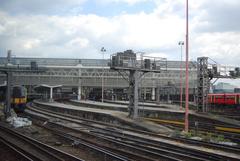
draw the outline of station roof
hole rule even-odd
[[[40,66],[47,66],[66,67],[80,67],[78,66],[85,67],[108,67],[108,63],[111,61],[108,59],[75,59],[57,58],[33,58],[13,57],[11,63],[14,65],[24,65],[28,66],[32,63],[30,62],[35,62]],[[181,61],[177,61],[167,60],[167,67],[170,68],[179,68]],[[7,58],[3,57],[0,57],[0,64],[4,64],[7,62]],[[196,62],[192,61],[189,62],[189,67],[192,68],[196,68]],[[183,60],[182,65],[185,66],[185,62]]]
[[[39,85],[35,87],[34,88],[34,89],[39,88],[58,88],[64,86],[62,85],[52,85],[43,84]]]

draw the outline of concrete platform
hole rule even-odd
[[[180,106],[178,105],[172,104],[168,104],[160,102],[159,104],[146,102],[139,102],[139,106],[142,107],[140,106],[149,107],[163,108],[168,109],[179,110],[180,108]],[[104,100],[104,102],[109,103],[117,104],[122,105],[128,105],[129,103],[129,101],[118,101],[120,100],[116,101],[108,100]]]
[[[109,102],[99,102],[88,100],[70,100],[70,102],[78,103],[76,104],[79,105],[90,107],[90,106],[96,108],[107,109],[123,111],[127,111],[128,106],[128,102]],[[165,111],[183,112],[184,111],[180,110],[180,106],[168,104],[158,105],[152,103],[148,103],[144,104],[141,103],[139,106],[140,111],[141,110],[143,109],[148,110]]]
[[[145,103],[143,104],[141,102],[141,106],[139,106],[139,112],[140,116],[145,117],[151,118],[162,119],[178,121],[184,121],[184,119],[185,111],[181,110],[179,110],[180,107],[176,105],[168,104],[164,104],[158,105],[151,103],[146,103],[149,106],[145,106],[144,107]],[[75,100],[71,100],[72,103],[78,106],[90,107],[91,108],[105,109],[112,110],[123,111],[127,112],[128,108],[128,101],[107,101],[112,103],[90,101],[88,100],[79,100],[81,101]],[[212,123],[228,125],[229,126],[240,127],[240,121],[219,116],[207,113],[197,113],[194,111],[190,110],[189,113],[189,118],[191,122],[199,121],[198,122],[204,121],[204,122],[208,121]],[[155,107],[151,107],[152,104]]]
[[[139,106],[139,115],[142,117],[161,118],[164,116],[167,119],[175,119],[177,120],[182,119],[183,114],[184,116],[184,111],[177,109],[171,109],[171,107],[167,108],[163,108],[159,107],[160,108],[152,107],[148,106],[148,107],[143,106]],[[128,110],[128,105],[123,105],[111,103],[90,101],[88,100],[79,100],[81,101],[75,100],[71,100],[71,103],[74,105],[85,107],[102,109],[113,110],[127,112]]]
[[[143,119],[133,120],[128,117],[128,113],[127,112],[115,111],[112,110],[100,109],[85,107],[70,105],[68,105],[56,102],[44,102],[36,101],[35,99],[34,104],[39,105],[44,108],[46,107],[50,107],[53,111],[71,114],[79,117],[88,119],[95,120],[112,123],[117,124],[124,126],[135,127],[139,129],[153,132],[158,133],[171,134],[172,130],[164,126],[147,121]]]

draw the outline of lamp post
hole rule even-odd
[[[103,69],[102,67],[102,103],[104,100],[104,52],[106,52],[106,50],[103,46],[101,49],[102,55],[103,56],[102,59],[103,60],[102,65]]]
[[[182,95],[183,91],[182,82],[182,48],[184,44],[184,41],[179,41],[178,45],[180,45],[181,49],[181,56],[180,71],[180,110],[182,110]]]
[[[189,38],[188,31],[189,33],[188,26],[188,0],[186,0],[186,82],[185,82],[186,84],[185,89],[186,87],[185,91],[186,89],[185,94],[185,132],[188,132],[189,128],[189,124],[188,120],[189,114],[189,108],[188,110],[189,106],[188,107],[189,100],[189,85],[188,70],[188,62],[189,64],[188,59],[189,56],[188,53],[189,55],[188,50],[189,46],[188,45]]]

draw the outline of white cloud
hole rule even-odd
[[[149,1],[150,0],[102,0],[101,3],[126,3],[130,5],[133,5],[137,3]]]
[[[122,38],[123,38],[123,42],[130,47],[130,46],[135,47],[141,46],[143,48],[165,48],[170,46],[176,43],[182,35],[181,31],[183,31],[184,23],[179,17],[175,16],[170,16],[166,18],[160,18],[156,15],[154,14],[150,14],[140,13],[142,14],[132,15],[131,16],[127,15],[125,16],[120,18],[120,22],[125,25],[126,32]]]
[[[89,43],[89,40],[85,38],[77,38],[75,39],[74,39],[67,43],[66,46],[71,47],[77,47],[75,46],[79,47],[78,46],[82,48],[84,48],[88,47]]]
[[[33,14],[43,14],[45,15],[50,14],[54,15],[58,13],[63,13],[74,12],[75,8],[81,9],[82,6],[87,0],[41,0],[26,0],[22,1],[16,0],[1,0],[0,10],[5,11],[9,13],[13,13],[26,14],[30,15]]]
[[[185,1],[179,0],[155,0],[156,8],[150,13],[143,12],[132,14],[123,13],[113,17],[104,17],[92,14],[80,14],[76,16],[71,16],[28,15],[10,15],[4,12],[0,12],[0,38],[1,42],[0,47],[1,51],[9,49],[13,50],[17,56],[61,57],[96,58],[101,58],[100,49],[103,45],[107,50],[108,54],[129,49],[136,51],[142,51],[152,53],[155,55],[165,56],[172,59],[179,59],[180,55],[180,49],[177,42],[185,39]],[[211,5],[217,0],[210,1],[203,0],[199,1],[189,1],[190,9],[189,11],[190,17],[189,25],[190,29],[190,59],[195,59],[200,56],[209,56],[214,59],[223,64],[226,62],[237,64],[240,60],[239,54],[240,50],[240,29],[238,29],[238,22],[236,18],[240,13],[237,8],[240,6],[240,1],[234,0],[224,0],[215,5]],[[146,0],[105,0],[105,1],[118,3],[123,2],[133,5]],[[231,12],[227,12],[232,8],[233,14],[231,17]],[[218,13],[222,13],[220,17]],[[228,14],[228,18],[224,16]]]
[[[23,47],[25,49],[30,50],[28,49],[33,49],[33,48],[38,46],[40,44],[40,40],[36,39],[31,39],[33,40],[28,40],[24,42]]]
[[[194,49],[192,53],[194,57],[203,56],[207,56],[213,59],[222,64],[232,64],[237,65],[239,64],[240,42],[240,32],[227,32],[221,33],[217,32],[215,33],[208,33],[200,34],[196,35],[196,38],[192,41],[192,45]]]
[[[4,34],[11,31],[12,27],[16,29],[16,37],[8,36],[9,40],[8,47],[16,49],[20,53],[25,53],[27,48],[30,53],[30,48],[33,52],[40,53],[38,54],[48,52],[48,50],[42,50],[48,47],[52,49],[53,47],[59,52],[56,56],[66,57],[72,55],[65,52],[79,52],[88,53],[87,50],[93,51],[93,47],[97,51],[102,46],[104,46],[115,52],[131,48],[138,50],[156,49],[163,48],[171,48],[176,42],[182,34],[179,31],[183,29],[183,22],[178,16],[171,16],[159,18],[157,14],[152,14],[140,13],[130,15],[126,14],[107,18],[94,15],[62,16],[18,16],[16,17],[7,15],[8,22],[15,22],[13,23],[9,23],[4,21],[0,21],[3,26],[7,26],[8,30]],[[15,40],[15,47],[10,44]],[[90,56],[82,54],[82,57]],[[24,44],[22,48],[19,43]],[[66,49],[59,50],[64,47]],[[91,56],[94,57],[94,52]]]

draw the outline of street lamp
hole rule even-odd
[[[103,46],[100,51],[102,52],[102,57],[103,55],[102,60],[103,60],[102,65],[103,69],[102,67],[102,103],[104,100],[104,54],[106,51],[106,50]]]
[[[186,0],[186,47],[185,45],[186,49],[186,82],[185,82],[186,84],[185,89],[186,87],[185,92],[185,132],[188,132],[189,128],[189,123],[188,119],[189,115],[189,104],[188,106],[189,100],[189,85],[188,70],[189,64],[188,60],[189,54],[189,50],[188,52],[189,48],[188,44],[189,42],[189,31],[188,22],[189,18],[188,11],[188,0]]]
[[[179,41],[178,45],[180,45],[181,49],[181,58],[180,71],[180,110],[182,110],[182,95],[183,91],[182,84],[182,48],[184,44],[184,41]]]

